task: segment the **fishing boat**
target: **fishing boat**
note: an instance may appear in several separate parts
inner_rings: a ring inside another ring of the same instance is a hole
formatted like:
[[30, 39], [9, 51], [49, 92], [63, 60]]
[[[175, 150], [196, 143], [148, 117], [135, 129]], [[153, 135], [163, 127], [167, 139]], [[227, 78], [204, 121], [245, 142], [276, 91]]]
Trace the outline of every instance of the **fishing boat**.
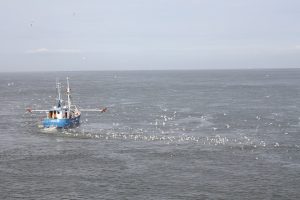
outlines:
[[67, 85], [66, 92], [67, 100], [65, 104], [65, 102], [62, 98], [61, 93], [61, 83], [58, 81], [56, 81], [57, 96], [56, 101], [56, 105], [52, 108], [48, 110], [34, 110], [30, 108], [26, 110], [31, 113], [34, 112], [46, 112], [46, 116], [43, 120], [42, 123], [44, 128], [70, 128], [78, 126], [80, 123], [81, 111], [95, 112], [102, 112], [100, 113], [106, 112], [107, 108], [99, 109], [79, 109], [76, 105], [72, 104], [71, 99], [71, 91], [69, 82], [69, 78], [67, 76]]

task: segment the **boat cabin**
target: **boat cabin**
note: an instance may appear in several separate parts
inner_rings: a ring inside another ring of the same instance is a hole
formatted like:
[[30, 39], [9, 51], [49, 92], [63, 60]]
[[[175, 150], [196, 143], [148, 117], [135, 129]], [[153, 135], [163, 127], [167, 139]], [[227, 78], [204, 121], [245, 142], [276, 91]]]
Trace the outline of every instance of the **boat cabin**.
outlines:
[[60, 119], [67, 118], [67, 112], [64, 110], [49, 110], [48, 115], [47, 113], [47, 118], [50, 119]]

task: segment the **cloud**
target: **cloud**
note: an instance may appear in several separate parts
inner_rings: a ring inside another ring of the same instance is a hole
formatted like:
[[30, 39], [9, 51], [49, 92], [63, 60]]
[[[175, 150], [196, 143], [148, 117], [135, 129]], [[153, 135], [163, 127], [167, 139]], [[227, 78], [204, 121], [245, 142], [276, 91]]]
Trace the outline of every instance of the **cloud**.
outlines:
[[33, 54], [43, 54], [50, 53], [48, 54], [53, 53], [53, 54], [60, 53], [64, 54], [73, 53], [78, 53], [82, 52], [78, 49], [53, 49], [43, 48], [39, 48], [37, 49], [33, 49], [26, 51], [26, 53]]

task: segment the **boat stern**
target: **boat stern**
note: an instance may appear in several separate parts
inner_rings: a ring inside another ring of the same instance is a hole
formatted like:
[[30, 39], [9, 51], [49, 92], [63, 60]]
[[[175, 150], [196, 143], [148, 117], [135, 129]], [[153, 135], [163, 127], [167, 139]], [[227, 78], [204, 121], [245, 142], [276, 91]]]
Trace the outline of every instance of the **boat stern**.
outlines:
[[68, 119], [53, 119], [45, 118], [43, 121], [43, 125], [46, 129], [47, 128], [53, 127], [60, 128], [68, 127], [70, 123]]
[[43, 126], [46, 128], [56, 127], [57, 128], [67, 128], [79, 125], [80, 121], [80, 116], [77, 117], [69, 119], [64, 118], [62, 119], [55, 119], [45, 118], [43, 121]]

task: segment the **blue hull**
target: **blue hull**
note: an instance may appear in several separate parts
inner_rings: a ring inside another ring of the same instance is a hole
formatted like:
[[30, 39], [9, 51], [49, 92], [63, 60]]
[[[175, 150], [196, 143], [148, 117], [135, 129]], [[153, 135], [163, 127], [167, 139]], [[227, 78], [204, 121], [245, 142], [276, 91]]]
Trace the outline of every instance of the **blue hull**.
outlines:
[[70, 128], [76, 126], [78, 126], [80, 123], [80, 116], [77, 117], [69, 119], [51, 119], [45, 118], [43, 121], [43, 126], [46, 128], [54, 127], [59, 128]]

